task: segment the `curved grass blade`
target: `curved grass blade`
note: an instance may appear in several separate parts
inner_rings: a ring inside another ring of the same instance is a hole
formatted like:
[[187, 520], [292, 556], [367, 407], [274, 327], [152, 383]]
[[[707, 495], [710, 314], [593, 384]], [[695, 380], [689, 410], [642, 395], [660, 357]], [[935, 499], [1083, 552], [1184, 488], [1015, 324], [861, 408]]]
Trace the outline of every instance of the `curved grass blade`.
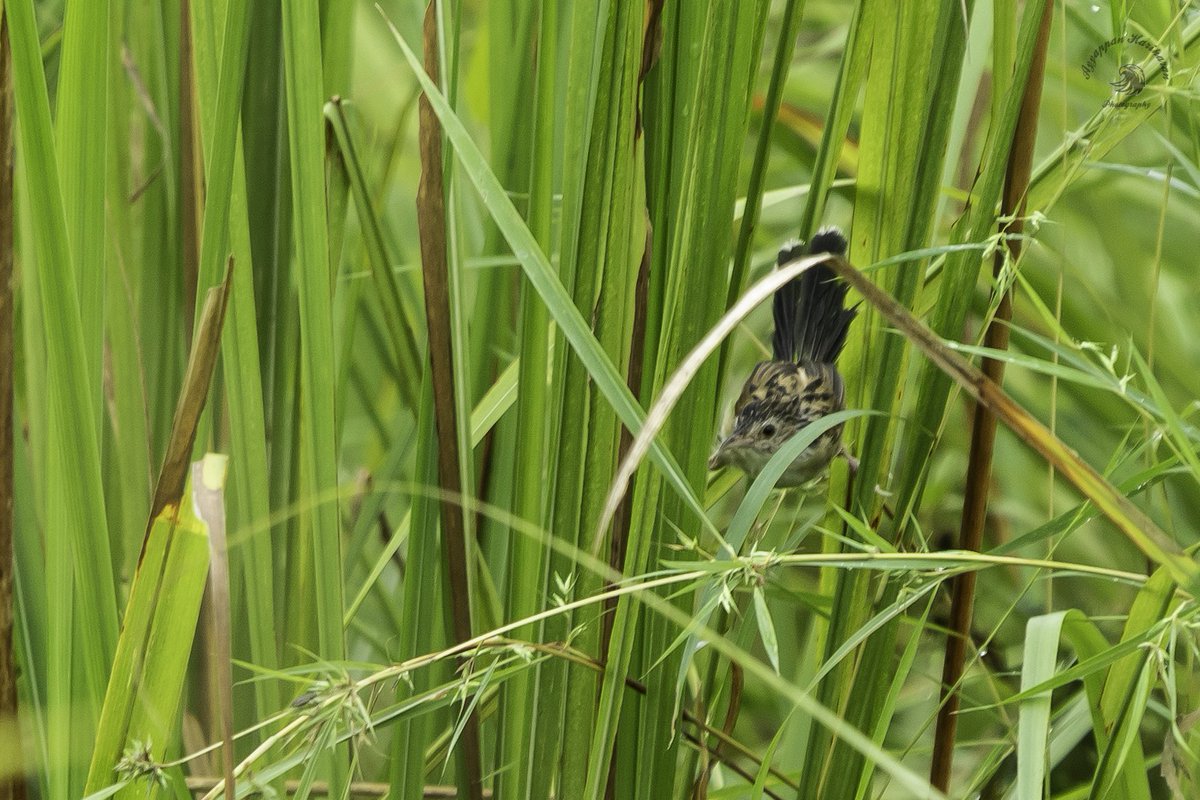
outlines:
[[[650, 449], [660, 431], [666, 424], [671, 412], [709, 356], [718, 349], [727, 336], [761, 303], [787, 283], [812, 267], [823, 262], [828, 256], [818, 255], [800, 259], [783, 268], [771, 272], [752, 287], [718, 321], [687, 355], [669, 379], [647, 413], [643, 426], [636, 434], [616, 474], [597, 527], [593, 549], [611, 522], [627, 490], [629, 483], [642, 459]], [[736, 554], [736, 544], [730, 554]]]
[[1200, 567], [1148, 515], [1135, 505], [1095, 469], [1065, 444], [1043, 424], [1018, 405], [997, 385], [985, 377], [981, 371], [952, 350], [926, 326], [888, 294], [876, 286], [844, 259], [834, 258], [829, 262], [838, 273], [933, 362], [980, 402], [985, 404], [1020, 438], [1049, 462], [1087, 497], [1149, 558], [1165, 567], [1175, 580], [1194, 594], [1200, 590]]

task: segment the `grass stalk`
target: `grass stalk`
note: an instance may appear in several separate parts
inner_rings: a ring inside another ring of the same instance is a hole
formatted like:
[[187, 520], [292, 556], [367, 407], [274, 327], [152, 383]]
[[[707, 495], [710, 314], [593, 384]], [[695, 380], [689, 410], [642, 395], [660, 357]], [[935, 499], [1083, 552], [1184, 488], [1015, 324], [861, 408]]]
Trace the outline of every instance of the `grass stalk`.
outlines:
[[[437, 462], [438, 486], [452, 496], [460, 495], [462, 489], [458, 440], [458, 411], [453, 366], [449, 275], [447, 263], [446, 217], [441, 128], [427, 98], [419, 100], [421, 173], [417, 199], [430, 363], [437, 437]], [[448, 578], [446, 600], [449, 631], [452, 641], [467, 641], [472, 635], [470, 586], [468, 577], [470, 548], [461, 504], [445, 501], [441, 505], [443, 559]], [[460, 788], [469, 800], [482, 798], [482, 764], [477, 716], [468, 712], [461, 739]], [[440, 66], [438, 3], [433, 0], [426, 7], [423, 31], [424, 65], [431, 81], [437, 83]]]
[[886, 293], [876, 287], [843, 259], [832, 261], [838, 274], [855, 288], [932, 361], [945, 371], [976, 400], [985, 405], [1023, 441], [1032, 449], [1052, 464], [1104, 513], [1115, 526], [1151, 560], [1162, 565], [1173, 578], [1190, 592], [1196, 589], [1200, 568], [1160, 527], [1095, 469], [1033, 417], [968, 361], [946, 347], [937, 336]]
[[[962, 677], [967, 643], [970, 636], [975, 598], [975, 573], [966, 573], [955, 579], [952, 591], [950, 632], [946, 641], [941, 690], [930, 777], [931, 783], [943, 791], [949, 790], [960, 702], [959, 685]], [[1001, 217], [1012, 220], [1001, 226], [1000, 233], [1019, 236], [1024, 229], [1025, 199], [1029, 184], [1053, 10], [1052, 3], [1044, 3], [1031, 65], [1023, 90], [1023, 98], [1011, 149], [1000, 210]], [[986, 406], [978, 404], [974, 413], [958, 548], [977, 552], [981, 548], [990, 492], [996, 418]], [[1022, 249], [1020, 239], [1006, 238], [1005, 245], [995, 253], [993, 276], [1000, 294], [996, 310], [984, 333], [984, 346], [1001, 352], [1008, 348], [1012, 305], [1011, 285], [1004, 273], [1007, 264], [1018, 264]], [[984, 358], [980, 368], [986, 379], [998, 386], [1002, 386], [1005, 364], [1002, 359]]]

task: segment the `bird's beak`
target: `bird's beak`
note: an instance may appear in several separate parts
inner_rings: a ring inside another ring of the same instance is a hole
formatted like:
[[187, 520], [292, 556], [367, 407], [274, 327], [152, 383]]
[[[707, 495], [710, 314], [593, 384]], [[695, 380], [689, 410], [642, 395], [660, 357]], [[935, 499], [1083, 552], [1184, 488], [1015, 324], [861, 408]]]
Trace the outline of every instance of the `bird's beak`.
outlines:
[[737, 445], [737, 436], [731, 435], [722, 440], [708, 460], [707, 465], [709, 470], [713, 471], [730, 464], [731, 460], [729, 454], [730, 450]]

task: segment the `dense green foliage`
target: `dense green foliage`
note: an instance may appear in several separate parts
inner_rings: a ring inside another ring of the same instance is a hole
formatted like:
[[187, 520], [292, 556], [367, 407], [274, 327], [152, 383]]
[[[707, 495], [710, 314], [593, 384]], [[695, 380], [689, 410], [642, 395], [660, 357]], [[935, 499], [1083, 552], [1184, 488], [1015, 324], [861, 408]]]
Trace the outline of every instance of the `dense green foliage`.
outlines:
[[[1200, 541], [1200, 297], [1195, 250], [1200, 222], [1200, 8], [1194, 1], [442, 0], [426, 28], [421, 1], [0, 0], [12, 47], [15, 224], [13, 298], [15, 437], [0, 452], [14, 467], [13, 638], [19, 714], [0, 718], [0, 785], [23, 774], [31, 797], [72, 798], [216, 795], [232, 756], [239, 796], [444, 796], [548, 799], [1028, 797], [1145, 799], [1200, 794], [1200, 682], [1194, 548]], [[989, 473], [971, 467], [974, 392], [865, 301], [842, 359], [846, 431], [858, 472], [837, 459], [826, 481], [802, 493], [705, 467], [741, 382], [769, 343], [769, 301], [740, 321], [722, 318], [771, 271], [779, 247], [831, 223], [848, 232], [850, 262], [938, 335], [932, 347], [1005, 363], [1011, 425], [1032, 417], [1050, 429], [998, 427]], [[175, 487], [163, 514], [154, 491], [171, 447], [195, 434], [193, 456], [228, 454], [224, 521]], [[956, 575], [978, 575], [952, 751], [934, 741]], [[203, 385], [203, 303], [232, 260], [216, 376]], [[965, 492], [989, 498], [979, 553], [959, 549]], [[929, 775], [935, 747], [954, 758], [946, 792]], [[992, 322], [1012, 332], [1007, 350], [982, 346]], [[1029, 81], [1042, 86], [1039, 106], [1022, 115]], [[213, 592], [198, 611], [210, 560]], [[223, 717], [238, 736], [223, 752]]]

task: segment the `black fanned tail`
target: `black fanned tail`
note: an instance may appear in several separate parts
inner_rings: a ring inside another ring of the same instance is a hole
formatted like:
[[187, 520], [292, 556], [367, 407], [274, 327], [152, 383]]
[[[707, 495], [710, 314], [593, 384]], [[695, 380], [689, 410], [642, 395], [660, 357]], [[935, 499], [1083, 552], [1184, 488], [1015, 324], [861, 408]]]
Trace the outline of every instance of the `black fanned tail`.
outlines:
[[[775, 330], [773, 341], [774, 359], [780, 361], [834, 363], [844, 346], [849, 326], [857, 310], [844, 308], [847, 287], [827, 264], [820, 264], [810, 269], [778, 290], [774, 297], [773, 307]], [[807, 245], [801, 244], [781, 249], [777, 264], [782, 265], [805, 255], [824, 253], [845, 255], [848, 243], [839, 229], [831, 227], [820, 230]]]

